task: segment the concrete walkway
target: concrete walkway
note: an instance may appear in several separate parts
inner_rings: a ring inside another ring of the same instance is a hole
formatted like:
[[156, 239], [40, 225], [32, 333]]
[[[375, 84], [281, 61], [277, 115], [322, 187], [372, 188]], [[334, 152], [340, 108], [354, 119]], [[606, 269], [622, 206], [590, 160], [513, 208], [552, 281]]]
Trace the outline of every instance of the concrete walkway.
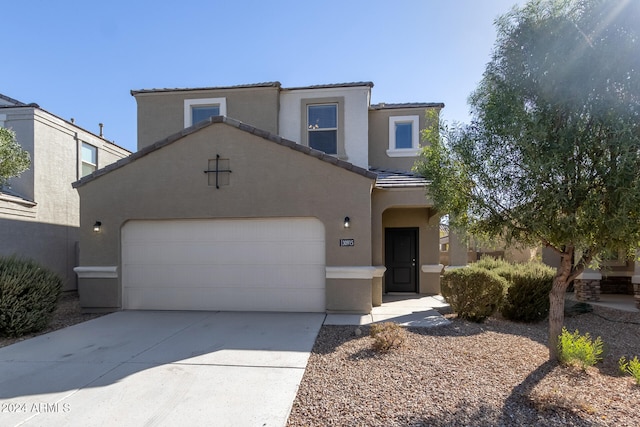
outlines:
[[308, 359], [325, 314], [212, 312], [124, 311], [118, 312], [8, 346], [0, 349], [0, 426], [7, 426], [208, 426], [281, 426], [285, 425]]
[[[634, 295], [618, 294], [600, 294], [600, 301], [587, 301], [588, 304], [610, 308], [623, 311], [632, 312], [640, 312], [635, 303]], [[571, 293], [567, 293], [566, 300], [574, 303], [578, 301], [575, 295], [572, 291]]]
[[374, 307], [371, 313], [366, 315], [350, 314], [327, 314], [324, 325], [364, 325], [372, 323], [391, 321], [405, 326], [414, 327], [431, 327], [449, 324], [450, 322], [441, 315], [435, 308], [445, 308], [449, 306], [440, 295], [432, 296], [416, 295], [384, 295], [382, 306]]

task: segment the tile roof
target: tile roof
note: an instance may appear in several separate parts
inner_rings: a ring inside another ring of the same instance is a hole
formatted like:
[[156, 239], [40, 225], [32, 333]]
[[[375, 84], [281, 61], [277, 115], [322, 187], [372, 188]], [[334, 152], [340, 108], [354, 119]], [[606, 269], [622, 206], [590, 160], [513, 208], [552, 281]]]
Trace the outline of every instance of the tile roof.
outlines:
[[317, 85], [305, 86], [286, 88], [281, 88], [284, 90], [296, 90], [317, 89], [335, 88], [358, 87], [368, 87], [372, 88], [374, 86], [373, 82], [351, 82], [349, 83], [323, 84]]
[[250, 88], [274, 87], [281, 88], [281, 83], [277, 81], [272, 82], [267, 82], [251, 84], [236, 85], [230, 86], [207, 87], [191, 88], [155, 88], [149, 89], [131, 90], [130, 93], [134, 96], [139, 94], [148, 93], [173, 92], [189, 92], [207, 90], [239, 89]]
[[377, 175], [375, 186], [375, 188], [385, 189], [398, 188], [417, 188], [424, 187], [429, 184], [429, 181], [425, 178], [417, 174], [411, 172], [401, 171], [393, 171], [373, 168], [369, 170]]
[[213, 116], [194, 125], [146, 147], [132, 154], [90, 174], [73, 183], [72, 187], [77, 188], [91, 181], [116, 169], [118, 169], [170, 144], [202, 129], [217, 123], [223, 123], [227, 125], [232, 126], [240, 130], [257, 136], [269, 141], [316, 158], [320, 160], [363, 176], [373, 180], [378, 176], [375, 173], [317, 150], [301, 145], [293, 141], [285, 139], [279, 136], [246, 124], [240, 121], [223, 116]]
[[369, 107], [374, 110], [392, 109], [415, 108], [444, 108], [446, 104], [442, 103], [379, 103], [377, 104], [373, 104]]
[[0, 200], [21, 204], [28, 207], [32, 207], [38, 205], [35, 201], [28, 199], [17, 193], [13, 191], [9, 188], [0, 188]]
[[348, 83], [326, 84], [286, 88], [282, 87], [280, 82], [276, 81], [274, 82], [267, 82], [251, 84], [247, 84], [228, 86], [209, 87], [189, 88], [158, 88], [148, 89], [132, 90], [130, 91], [131, 95], [135, 96], [139, 94], [150, 93], [173, 92], [187, 92], [209, 90], [216, 90], [237, 89], [252, 88], [275, 87], [284, 90], [294, 90], [317, 89], [335, 88], [358, 87], [373, 87], [373, 82], [356, 82]]
[[0, 99], [1, 99], [10, 103], [11, 105], [9, 106], [23, 106], [27, 105], [22, 102], [7, 96], [0, 93]]
[[[37, 109], [43, 112], [64, 122], [67, 126], [71, 126], [89, 134], [98, 139], [102, 140], [107, 143], [117, 147], [125, 151], [129, 152], [131, 151], [117, 144], [113, 141], [108, 140], [103, 136], [101, 136], [87, 129], [82, 127], [75, 123], [65, 119], [61, 117], [46, 110], [35, 103], [25, 104], [19, 101], [15, 101], [19, 103], [15, 105], [0, 105], [0, 109], [7, 109], [32, 108]], [[8, 98], [0, 94], [1, 99]]]

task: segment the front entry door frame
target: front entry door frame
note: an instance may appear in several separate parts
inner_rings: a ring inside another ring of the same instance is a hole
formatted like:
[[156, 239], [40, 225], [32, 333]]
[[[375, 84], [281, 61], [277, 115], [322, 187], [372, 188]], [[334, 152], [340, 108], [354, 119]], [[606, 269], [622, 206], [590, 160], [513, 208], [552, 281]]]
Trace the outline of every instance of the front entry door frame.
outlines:
[[419, 228], [415, 227], [409, 228], [385, 228], [385, 264], [386, 268], [385, 279], [385, 293], [395, 292], [418, 293], [418, 288], [419, 232]]

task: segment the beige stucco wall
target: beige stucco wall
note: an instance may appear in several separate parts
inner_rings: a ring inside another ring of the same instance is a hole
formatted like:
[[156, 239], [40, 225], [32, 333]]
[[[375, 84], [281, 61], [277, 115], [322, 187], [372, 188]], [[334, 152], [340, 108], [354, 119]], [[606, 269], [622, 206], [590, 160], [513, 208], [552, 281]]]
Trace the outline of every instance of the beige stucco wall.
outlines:
[[380, 169], [410, 171], [417, 157], [418, 156], [402, 157], [389, 157], [386, 152], [389, 148], [389, 118], [393, 116], [410, 116], [415, 115], [419, 116], [419, 126], [420, 130], [424, 129], [428, 126], [433, 126], [433, 123], [428, 123], [425, 114], [428, 109], [422, 108], [390, 108], [388, 109], [371, 109], [369, 112], [369, 128], [368, 137], [369, 163], [371, 167]]
[[[326, 266], [371, 266], [371, 260], [371, 187], [374, 180], [222, 123], [216, 123], [202, 129], [79, 187], [81, 202], [81, 237], [80, 266], [120, 266], [120, 230], [125, 222], [132, 219], [310, 217], [314, 217], [323, 222], [326, 234]], [[216, 154], [229, 160], [230, 184], [219, 189], [208, 185], [206, 171], [209, 159], [215, 159]], [[339, 239], [350, 238], [355, 240], [355, 247], [339, 247]], [[92, 231], [92, 225], [97, 220], [102, 221], [102, 230], [99, 234]], [[351, 217], [351, 226], [348, 230], [342, 226], [345, 215]], [[109, 286], [121, 289], [120, 279], [114, 279]], [[328, 295], [327, 302], [342, 300], [337, 295]], [[100, 292], [109, 294], [102, 282]], [[343, 287], [347, 295], [354, 293]]]
[[226, 98], [227, 116], [272, 133], [278, 134], [279, 87], [252, 87], [250, 88], [238, 88], [195, 90], [182, 90], [163, 92], [148, 92], [136, 94], [137, 110], [138, 149], [145, 147], [172, 134], [176, 133], [184, 129], [184, 100], [189, 99], [216, 98]]
[[344, 140], [345, 154], [342, 159], [366, 169], [370, 166], [367, 141], [368, 135], [368, 110], [371, 88], [367, 85], [362, 86], [325, 88], [312, 88], [289, 90], [283, 89], [281, 93], [281, 101], [279, 121], [279, 134], [286, 138], [299, 143], [303, 140], [303, 135], [306, 131], [306, 109], [302, 107], [305, 99], [312, 103], [316, 100], [335, 100], [339, 98], [344, 101], [338, 105], [343, 110], [338, 113], [343, 116], [341, 122], [343, 129], [337, 129]]
[[10, 184], [13, 191], [30, 200], [34, 201], [37, 205], [27, 207], [18, 203], [3, 202], [0, 211], [0, 255], [16, 254], [31, 258], [56, 272], [64, 279], [64, 290], [76, 289], [76, 276], [72, 269], [77, 265], [77, 250], [79, 219], [79, 195], [70, 185], [79, 178], [81, 169], [80, 148], [83, 141], [97, 147], [98, 167], [103, 167], [129, 154], [128, 151], [47, 112], [36, 107], [22, 107], [2, 110], [6, 117], [4, 126], [15, 131], [17, 140], [23, 148], [30, 152], [31, 167], [19, 177], [11, 179]]

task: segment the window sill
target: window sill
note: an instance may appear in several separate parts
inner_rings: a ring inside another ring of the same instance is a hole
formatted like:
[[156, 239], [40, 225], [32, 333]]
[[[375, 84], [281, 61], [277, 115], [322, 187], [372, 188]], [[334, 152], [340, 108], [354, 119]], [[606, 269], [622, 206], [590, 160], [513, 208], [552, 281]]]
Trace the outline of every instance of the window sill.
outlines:
[[413, 148], [411, 149], [404, 149], [390, 150], [386, 150], [387, 155], [390, 157], [414, 157], [418, 155], [421, 149], [417, 148]]

